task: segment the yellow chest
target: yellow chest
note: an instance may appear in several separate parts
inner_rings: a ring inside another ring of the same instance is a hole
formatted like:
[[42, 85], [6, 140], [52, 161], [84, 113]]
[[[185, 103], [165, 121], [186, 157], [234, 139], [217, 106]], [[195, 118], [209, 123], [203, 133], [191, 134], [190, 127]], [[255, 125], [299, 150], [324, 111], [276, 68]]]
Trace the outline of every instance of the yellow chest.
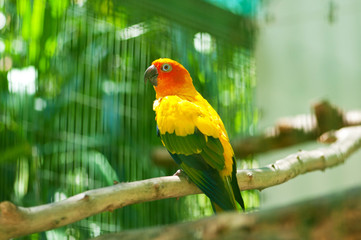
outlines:
[[[159, 130], [163, 134], [167, 132], [170, 133], [175, 133], [179, 136], [185, 136], [194, 133], [195, 128], [198, 128], [203, 134], [217, 138], [219, 138], [223, 131], [222, 127], [223, 125], [218, 115], [207, 102], [197, 101], [197, 99], [188, 99], [172, 95], [174, 96], [168, 96], [158, 99], [154, 103], [153, 108], [156, 113], [156, 119]], [[213, 111], [209, 111], [211, 107]]]
[[224, 150], [225, 168], [222, 172], [225, 175], [229, 175], [232, 170], [232, 158], [234, 154], [225, 129], [223, 124], [218, 114], [209, 104], [209, 103], [200, 96], [195, 98], [186, 98], [173, 95], [157, 99], [153, 104], [153, 108], [156, 113], [156, 120], [160, 134], [170, 133], [171, 134], [175, 133], [178, 136], [184, 136], [193, 134], [196, 128], [202, 133], [207, 136], [211, 136], [220, 140]]

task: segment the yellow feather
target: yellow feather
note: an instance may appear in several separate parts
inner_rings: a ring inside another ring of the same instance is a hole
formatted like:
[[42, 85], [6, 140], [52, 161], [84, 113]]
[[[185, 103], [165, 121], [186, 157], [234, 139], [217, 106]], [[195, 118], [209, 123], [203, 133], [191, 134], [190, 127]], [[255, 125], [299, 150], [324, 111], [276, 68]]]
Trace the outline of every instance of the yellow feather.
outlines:
[[170, 133], [174, 133], [178, 136], [186, 136], [194, 133], [195, 127], [206, 136], [211, 136], [215, 138], [219, 138], [223, 147], [224, 151], [223, 155], [225, 160], [225, 168], [220, 172], [221, 176], [230, 176], [232, 172], [232, 166], [233, 162], [232, 158], [234, 154], [223, 124], [218, 114], [204, 98], [199, 93], [195, 97], [187, 96], [180, 96], [172, 95], [157, 99], [153, 104], [153, 108], [156, 113], [156, 119], [159, 130], [161, 134]]

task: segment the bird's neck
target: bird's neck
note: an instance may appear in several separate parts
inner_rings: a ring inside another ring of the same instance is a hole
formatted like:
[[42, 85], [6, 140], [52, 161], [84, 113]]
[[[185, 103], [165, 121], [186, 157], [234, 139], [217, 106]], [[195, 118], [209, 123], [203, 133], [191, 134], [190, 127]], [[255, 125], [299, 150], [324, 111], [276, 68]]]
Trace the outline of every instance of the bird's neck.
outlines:
[[156, 93], [156, 97], [157, 99], [168, 96], [173, 96], [175, 95], [181, 97], [191, 98], [195, 98], [199, 94], [193, 85], [192, 86], [179, 88], [173, 88], [171, 87], [163, 89], [158, 89], [160, 88], [155, 87]]

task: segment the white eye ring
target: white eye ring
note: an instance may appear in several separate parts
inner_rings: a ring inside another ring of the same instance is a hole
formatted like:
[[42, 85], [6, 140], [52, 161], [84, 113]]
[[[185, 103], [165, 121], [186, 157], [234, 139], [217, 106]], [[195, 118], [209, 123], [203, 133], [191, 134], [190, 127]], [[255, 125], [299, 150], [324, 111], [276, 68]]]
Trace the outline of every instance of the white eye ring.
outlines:
[[165, 72], [168, 72], [172, 70], [172, 66], [169, 64], [166, 63], [161, 66], [161, 70]]

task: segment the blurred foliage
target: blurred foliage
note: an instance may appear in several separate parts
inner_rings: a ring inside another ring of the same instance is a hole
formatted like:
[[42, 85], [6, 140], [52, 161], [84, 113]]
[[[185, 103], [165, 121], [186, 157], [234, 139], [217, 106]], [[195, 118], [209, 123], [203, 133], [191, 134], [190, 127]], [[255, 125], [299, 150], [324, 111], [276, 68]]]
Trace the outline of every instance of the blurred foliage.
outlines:
[[[193, 77], [196, 87], [218, 111], [224, 121], [230, 137], [253, 134], [257, 120], [253, 105], [253, 90], [255, 86], [255, 67], [252, 49], [217, 38], [206, 32], [200, 34], [199, 30], [151, 13], [134, 12], [128, 5], [121, 5], [118, 1], [2, 0], [0, 4], [0, 12], [5, 16], [4, 25], [0, 31], [0, 201], [9, 200], [23, 206], [33, 206], [60, 200], [80, 192], [113, 184], [113, 181], [132, 181], [173, 174], [176, 169], [167, 170], [158, 168], [148, 159], [152, 148], [161, 144], [155, 133], [155, 123], [152, 105], [155, 95], [153, 89], [143, 84], [143, 73], [152, 60], [162, 57], [174, 58], [186, 66]], [[103, 213], [62, 228], [34, 235], [29, 238], [54, 239], [74, 238], [79, 239], [91, 237], [107, 232], [170, 223], [212, 214], [208, 200], [202, 194], [178, 199], [170, 199], [128, 206], [110, 213]], [[258, 206], [258, 194], [252, 193], [244, 197], [249, 208]], [[250, 160], [245, 162], [250, 166], [256, 163]]]

